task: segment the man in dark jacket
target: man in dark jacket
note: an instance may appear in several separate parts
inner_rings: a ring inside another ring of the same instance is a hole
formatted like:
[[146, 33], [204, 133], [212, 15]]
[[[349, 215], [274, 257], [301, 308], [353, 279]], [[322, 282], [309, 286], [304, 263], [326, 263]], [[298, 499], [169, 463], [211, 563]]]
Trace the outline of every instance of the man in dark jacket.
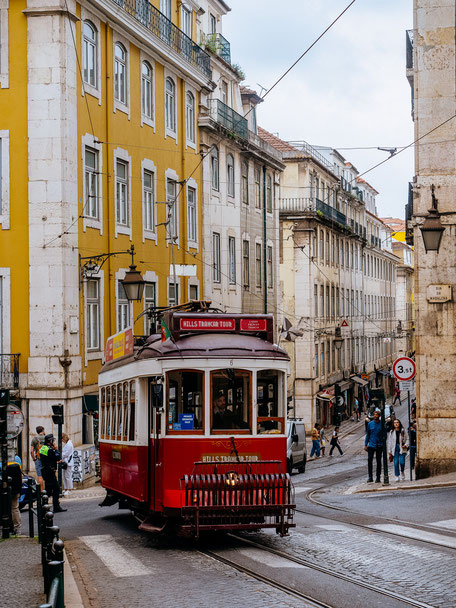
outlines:
[[52, 434], [47, 434], [44, 439], [44, 445], [41, 446], [40, 451], [40, 457], [42, 464], [42, 474], [45, 484], [45, 490], [48, 496], [52, 496], [54, 513], [67, 511], [63, 508], [62, 508], [59, 501], [60, 495], [60, 488], [57, 479], [56, 474], [58, 463], [61, 462], [61, 456], [54, 441], [54, 438]]
[[380, 417], [380, 410], [374, 410], [374, 419], [368, 423], [366, 431], [364, 450], [368, 452], [368, 483], [373, 483], [373, 459], [375, 453], [376, 459], [376, 482], [380, 484], [380, 479], [382, 464], [383, 440], [383, 436], [384, 434]]
[[11, 512], [13, 528], [13, 532], [15, 535], [19, 534], [21, 526], [21, 517], [19, 509], [19, 500], [22, 487], [22, 474], [21, 465], [16, 461], [12, 462], [8, 462], [6, 469], [7, 475], [11, 480]]

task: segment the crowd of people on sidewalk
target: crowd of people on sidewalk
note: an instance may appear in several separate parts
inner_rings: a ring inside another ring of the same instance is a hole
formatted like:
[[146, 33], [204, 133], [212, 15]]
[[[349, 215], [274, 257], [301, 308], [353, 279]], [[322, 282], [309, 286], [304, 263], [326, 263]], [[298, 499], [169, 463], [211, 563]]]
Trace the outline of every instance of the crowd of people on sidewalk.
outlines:
[[[405, 467], [407, 454], [409, 456], [412, 470], [414, 470], [416, 454], [416, 401], [412, 399], [410, 424], [407, 430], [400, 420], [392, 416], [389, 427], [385, 428], [381, 422], [381, 411], [378, 407], [373, 413], [373, 419], [367, 422], [364, 444], [364, 448], [368, 455], [368, 483], [374, 483], [373, 472], [374, 457], [376, 462], [376, 472], [375, 483], [381, 483], [384, 437], [389, 463], [393, 464], [394, 469], [395, 481], [405, 480]], [[317, 422], [312, 429], [311, 437], [312, 445], [309, 459], [319, 458], [325, 455], [326, 440], [325, 435], [325, 429]], [[334, 449], [338, 450], [340, 455], [343, 455], [339, 436], [340, 426], [335, 426], [331, 436], [329, 456], [332, 456]], [[355, 397], [352, 420], [358, 423], [363, 411]], [[401, 405], [401, 391], [397, 385], [394, 392], [393, 406], [398, 400]]]

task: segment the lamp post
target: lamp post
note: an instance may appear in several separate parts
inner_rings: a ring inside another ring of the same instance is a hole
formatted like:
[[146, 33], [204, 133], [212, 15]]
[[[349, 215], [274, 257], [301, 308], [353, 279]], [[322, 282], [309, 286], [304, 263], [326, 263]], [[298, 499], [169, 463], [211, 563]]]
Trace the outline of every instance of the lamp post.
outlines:
[[140, 272], [136, 269], [136, 265], [134, 263], [134, 245], [131, 245], [130, 253], [132, 257], [131, 265], [124, 278], [121, 282], [124, 288], [128, 301], [141, 301], [145, 285], [145, 282]]
[[423, 224], [420, 228], [426, 253], [430, 251], [434, 251], [438, 253], [443, 233], [445, 229], [441, 222], [439, 213], [437, 207], [437, 200], [435, 196], [435, 187], [433, 183], [431, 187], [432, 199], [432, 205], [428, 212]]

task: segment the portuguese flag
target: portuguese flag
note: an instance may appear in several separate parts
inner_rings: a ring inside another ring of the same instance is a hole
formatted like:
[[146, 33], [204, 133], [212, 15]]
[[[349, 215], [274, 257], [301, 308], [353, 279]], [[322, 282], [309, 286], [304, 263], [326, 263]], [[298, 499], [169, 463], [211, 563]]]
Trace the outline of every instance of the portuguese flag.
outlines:
[[161, 341], [163, 342], [170, 338], [171, 337], [171, 333], [168, 327], [163, 319], [161, 321]]

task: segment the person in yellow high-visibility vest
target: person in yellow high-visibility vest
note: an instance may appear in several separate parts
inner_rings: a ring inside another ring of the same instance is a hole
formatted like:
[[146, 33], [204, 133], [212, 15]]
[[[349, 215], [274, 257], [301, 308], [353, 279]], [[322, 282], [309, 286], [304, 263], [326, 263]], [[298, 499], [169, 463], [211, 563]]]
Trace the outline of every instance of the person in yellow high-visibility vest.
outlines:
[[54, 441], [54, 438], [52, 434], [47, 434], [44, 439], [44, 445], [42, 445], [39, 452], [42, 465], [42, 474], [45, 484], [45, 490], [50, 498], [52, 495], [54, 513], [59, 512], [63, 512], [67, 510], [60, 506], [60, 487], [56, 475], [58, 463], [61, 462], [61, 456]]

